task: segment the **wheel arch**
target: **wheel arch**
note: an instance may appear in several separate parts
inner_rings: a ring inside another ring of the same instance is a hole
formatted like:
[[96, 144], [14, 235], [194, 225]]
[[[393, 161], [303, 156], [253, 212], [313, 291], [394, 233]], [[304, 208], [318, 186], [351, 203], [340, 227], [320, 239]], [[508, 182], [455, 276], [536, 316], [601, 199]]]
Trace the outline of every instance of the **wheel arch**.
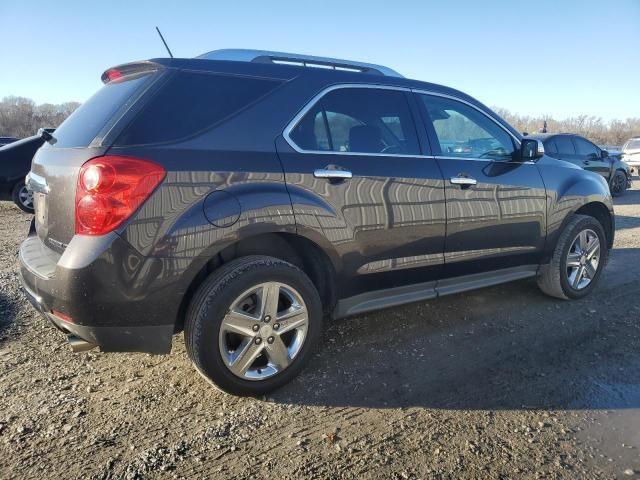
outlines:
[[613, 246], [615, 229], [614, 218], [609, 209], [604, 203], [596, 201], [592, 201], [579, 208], [573, 213], [590, 216], [597, 219], [602, 226], [606, 236], [607, 236], [607, 245], [610, 250]]
[[182, 330], [187, 308], [197, 289], [208, 276], [219, 267], [237, 258], [252, 255], [262, 255], [271, 256], [291, 263], [306, 273], [319, 292], [325, 314], [331, 312], [337, 300], [336, 281], [336, 264], [335, 257], [322, 248], [319, 244], [304, 236], [285, 232], [275, 232], [273, 233], [262, 233], [239, 240], [225, 247], [206, 260], [193, 277], [181, 302], [176, 320], [176, 332]]

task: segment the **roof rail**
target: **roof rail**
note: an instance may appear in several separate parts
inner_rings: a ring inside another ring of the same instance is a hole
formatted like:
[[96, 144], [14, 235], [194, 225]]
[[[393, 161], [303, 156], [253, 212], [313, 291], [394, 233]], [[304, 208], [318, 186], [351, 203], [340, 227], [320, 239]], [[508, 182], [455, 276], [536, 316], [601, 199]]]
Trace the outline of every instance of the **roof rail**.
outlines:
[[205, 53], [196, 57], [200, 59], [217, 60], [238, 61], [260, 63], [268, 63], [301, 66], [353, 72], [375, 74], [384, 76], [403, 77], [402, 75], [394, 70], [384, 66], [360, 62], [330, 58], [320, 57], [290, 53], [257, 50], [239, 49], [221, 49]]

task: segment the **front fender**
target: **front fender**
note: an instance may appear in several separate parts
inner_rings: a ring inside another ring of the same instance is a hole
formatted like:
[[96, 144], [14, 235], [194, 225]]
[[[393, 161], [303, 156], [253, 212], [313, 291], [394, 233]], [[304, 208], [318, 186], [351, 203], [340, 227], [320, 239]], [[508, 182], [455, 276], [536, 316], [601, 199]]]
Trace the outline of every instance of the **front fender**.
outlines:
[[[547, 191], [547, 240], [545, 244], [545, 254], [542, 259], [544, 264], [550, 259], [559, 237], [570, 217], [582, 208], [591, 205], [595, 208], [606, 210], [610, 216], [612, 227], [614, 214], [612, 199], [608, 184], [601, 175], [581, 169], [569, 168], [562, 165], [542, 164], [540, 169]], [[609, 232], [611, 236], [613, 239], [613, 232]]]

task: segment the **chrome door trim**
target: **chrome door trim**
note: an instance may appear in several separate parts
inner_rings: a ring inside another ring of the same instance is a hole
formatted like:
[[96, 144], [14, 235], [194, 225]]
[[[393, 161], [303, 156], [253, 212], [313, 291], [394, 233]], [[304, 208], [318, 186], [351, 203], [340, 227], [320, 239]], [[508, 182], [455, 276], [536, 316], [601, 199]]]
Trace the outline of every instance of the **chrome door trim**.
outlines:
[[474, 178], [467, 177], [463, 177], [457, 176], [459, 177], [451, 177], [449, 180], [451, 184], [465, 186], [477, 185], [477, 180]]
[[352, 172], [347, 170], [327, 169], [316, 169], [313, 174], [315, 178], [334, 179], [352, 179]]

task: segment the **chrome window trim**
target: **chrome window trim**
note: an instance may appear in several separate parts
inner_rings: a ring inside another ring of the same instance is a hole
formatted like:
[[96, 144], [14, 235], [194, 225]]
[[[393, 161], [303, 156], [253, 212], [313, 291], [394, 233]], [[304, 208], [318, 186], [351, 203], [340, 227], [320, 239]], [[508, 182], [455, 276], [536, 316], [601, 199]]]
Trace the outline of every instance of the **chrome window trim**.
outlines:
[[[308, 154], [387, 157], [398, 158], [417, 158], [483, 161], [501, 161], [497, 160], [468, 157], [450, 157], [442, 155], [430, 155], [375, 153], [347, 152], [340, 152], [324, 150], [306, 150], [301, 148], [291, 139], [290, 134], [304, 116], [327, 94], [335, 90], [351, 88], [365, 88], [385, 90], [390, 90], [438, 96], [451, 99], [467, 105], [475, 109], [487, 117], [508, 134], [515, 142], [518, 149], [520, 146], [520, 140], [491, 116], [478, 107], [460, 98], [438, 92], [420, 89], [414, 89], [407, 87], [395, 86], [369, 83], [365, 84], [358, 84], [347, 83], [331, 85], [322, 90], [311, 99], [294, 117], [287, 125], [284, 129], [282, 135], [285, 140], [297, 153]], [[524, 162], [502, 161], [505, 163], [531, 164], [535, 162]]]
[[353, 88], [362, 88], [388, 90], [401, 91], [410, 93], [411, 89], [406, 87], [372, 84], [355, 84], [348, 83], [344, 84], [338, 84], [327, 87], [314, 96], [287, 125], [282, 134], [285, 140], [296, 152], [309, 154], [360, 156], [394, 157], [395, 158], [427, 158], [428, 156], [420, 154], [406, 154], [374, 153], [352, 152], [343, 152], [324, 150], [306, 150], [301, 148], [291, 139], [290, 134], [304, 116], [327, 94], [335, 90]]
[[476, 110], [482, 114], [494, 123], [501, 129], [507, 133], [515, 142], [518, 149], [521, 145], [520, 139], [507, 129], [494, 118], [482, 109], [475, 105], [458, 97], [442, 93], [419, 89], [410, 89], [414, 93], [435, 96], [437, 96], [453, 100], [464, 104]]

